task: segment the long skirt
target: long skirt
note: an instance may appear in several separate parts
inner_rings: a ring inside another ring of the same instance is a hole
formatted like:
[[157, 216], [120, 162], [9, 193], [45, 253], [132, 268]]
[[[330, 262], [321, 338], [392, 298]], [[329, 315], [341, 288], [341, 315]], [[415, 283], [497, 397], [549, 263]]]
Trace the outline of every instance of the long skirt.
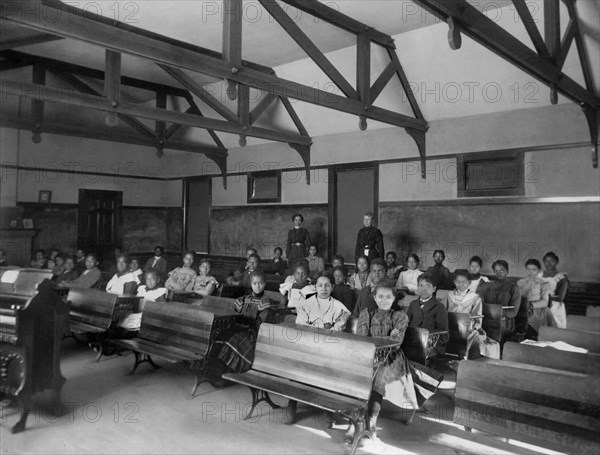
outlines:
[[551, 310], [549, 307], [545, 307], [541, 308], [531, 308], [528, 315], [528, 324], [535, 332], [539, 332], [540, 327], [547, 326], [556, 327], [557, 325]]
[[236, 331], [229, 331], [221, 333], [215, 341], [211, 352], [211, 356], [219, 359], [228, 366], [229, 371], [236, 372], [244, 372], [250, 369], [253, 363], [256, 340], [256, 334], [254, 330], [250, 329], [239, 329]]
[[408, 361], [401, 350], [397, 350], [391, 354], [386, 364], [380, 367], [375, 376], [373, 383], [373, 390], [386, 398], [386, 400], [402, 408], [416, 409], [422, 406], [436, 391], [443, 378], [439, 373], [416, 362]]

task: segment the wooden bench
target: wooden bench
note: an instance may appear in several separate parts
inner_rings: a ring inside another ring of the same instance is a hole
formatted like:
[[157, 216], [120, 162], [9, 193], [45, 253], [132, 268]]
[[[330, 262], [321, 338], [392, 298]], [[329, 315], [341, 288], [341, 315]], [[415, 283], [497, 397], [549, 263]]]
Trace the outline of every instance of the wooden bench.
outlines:
[[594, 332], [589, 332], [551, 327], [546, 326], [540, 328], [538, 339], [540, 341], [562, 341], [571, 345], [587, 349], [590, 353], [600, 353], [600, 333]]
[[600, 449], [600, 389], [598, 377], [579, 373], [501, 360], [472, 361], [464, 360], [459, 365], [456, 385], [454, 422], [465, 426], [468, 431], [472, 428], [567, 453], [596, 454]]
[[274, 394], [341, 415], [349, 419], [356, 429], [351, 453], [355, 452], [360, 438], [371, 435], [366, 426], [366, 416], [374, 372], [374, 362], [376, 358], [376, 340], [346, 333], [341, 334], [331, 331], [296, 325], [277, 325], [262, 323], [257, 338], [254, 361], [251, 369], [244, 373], [226, 373], [223, 378], [249, 387], [252, 393], [252, 406], [246, 418], [250, 417], [259, 402], [265, 401], [274, 408], [279, 407], [272, 402], [269, 394]]
[[567, 315], [567, 329], [574, 330], [586, 331], [591, 332], [600, 332], [600, 317], [590, 317], [578, 315]]
[[151, 357], [160, 357], [173, 362], [185, 361], [190, 363], [197, 378], [191, 393], [193, 398], [199, 385], [203, 381], [206, 367], [205, 358], [219, 332], [228, 328], [233, 324], [238, 316], [229, 309], [216, 306], [212, 307], [175, 302], [169, 303], [146, 302], [142, 314], [140, 330], [136, 339], [111, 339], [111, 343], [134, 352], [135, 360], [133, 368], [130, 374], [134, 374], [139, 365], [146, 362], [152, 365], [155, 369], [160, 368]]
[[550, 347], [541, 347], [529, 344], [525, 344], [512, 342], [507, 342], [504, 347], [503, 354], [503, 360], [545, 367], [591, 375], [600, 376], [600, 354], [570, 352], [557, 349]]
[[[73, 288], [68, 291], [67, 300], [70, 304], [69, 325], [69, 331], [76, 340], [78, 334], [109, 334], [111, 330], [124, 315], [133, 310], [141, 298], [133, 296], [121, 296], [94, 289]], [[95, 361], [99, 361], [108, 346], [106, 340], [98, 339], [89, 343], [98, 350], [98, 354]]]

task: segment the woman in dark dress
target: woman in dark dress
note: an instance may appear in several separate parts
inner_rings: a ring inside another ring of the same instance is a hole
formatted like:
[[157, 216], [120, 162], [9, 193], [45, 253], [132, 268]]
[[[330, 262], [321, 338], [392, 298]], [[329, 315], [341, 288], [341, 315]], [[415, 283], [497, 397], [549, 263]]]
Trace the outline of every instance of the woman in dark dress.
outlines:
[[289, 266], [292, 266], [296, 260], [304, 258], [308, 256], [308, 247], [311, 241], [309, 231], [301, 226], [304, 220], [303, 216], [300, 214], [295, 214], [292, 218], [294, 225], [293, 229], [289, 230], [288, 235], [286, 251], [287, 262]]

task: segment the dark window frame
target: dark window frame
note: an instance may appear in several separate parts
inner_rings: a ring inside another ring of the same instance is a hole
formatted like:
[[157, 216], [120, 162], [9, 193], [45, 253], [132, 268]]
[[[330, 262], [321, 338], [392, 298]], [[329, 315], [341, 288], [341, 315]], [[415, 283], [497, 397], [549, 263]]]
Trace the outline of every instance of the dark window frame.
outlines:
[[[496, 152], [470, 153], [457, 155], [457, 194], [458, 198], [469, 197], [511, 196], [525, 196], [525, 188], [524, 151], [498, 151]], [[483, 188], [470, 187], [468, 172], [470, 165], [477, 165], [486, 164], [493, 167], [497, 163], [513, 162], [516, 174], [515, 185]]]
[[[273, 203], [281, 203], [282, 185], [282, 174], [281, 170], [271, 170], [267, 171], [252, 172], [247, 174], [247, 203], [250, 204]], [[257, 178], [264, 178], [267, 177], [273, 178], [276, 180], [277, 190], [277, 194], [275, 197], [265, 198], [260, 198], [252, 197], [254, 187], [254, 183]]]

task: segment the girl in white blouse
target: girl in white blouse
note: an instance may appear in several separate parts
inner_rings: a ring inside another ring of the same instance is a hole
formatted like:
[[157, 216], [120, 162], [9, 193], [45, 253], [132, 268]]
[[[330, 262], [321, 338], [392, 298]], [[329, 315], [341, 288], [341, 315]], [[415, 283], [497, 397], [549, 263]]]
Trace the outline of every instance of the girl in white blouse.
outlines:
[[401, 272], [396, 284], [396, 289], [410, 295], [415, 295], [418, 288], [418, 284], [417, 281], [419, 276], [425, 272], [418, 269], [420, 261], [419, 257], [416, 254], [412, 253], [407, 256], [407, 269]]

